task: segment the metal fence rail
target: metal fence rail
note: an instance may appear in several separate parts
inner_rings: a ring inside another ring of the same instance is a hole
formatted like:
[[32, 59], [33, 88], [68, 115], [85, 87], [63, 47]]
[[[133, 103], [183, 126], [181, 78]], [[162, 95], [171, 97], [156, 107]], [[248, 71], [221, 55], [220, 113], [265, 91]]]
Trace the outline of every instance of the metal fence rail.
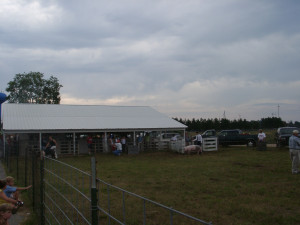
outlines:
[[45, 218], [46, 224], [88, 224], [86, 225], [92, 224], [92, 221], [90, 209], [91, 202], [90, 187], [91, 175], [85, 172], [63, 162], [46, 157], [45, 160], [44, 171], [45, 197], [44, 201], [45, 211]]
[[[104, 219], [106, 216], [107, 223], [104, 224], [119, 224], [123, 225], [128, 224], [132, 225], [133, 224], [171, 224], [169, 225], [178, 224], [205, 224], [210, 225], [213, 223], [204, 221], [164, 205], [118, 187], [110, 184], [100, 179], [97, 179], [98, 186], [99, 192], [99, 203], [98, 208], [100, 212], [104, 214]], [[132, 211], [136, 216], [138, 210], [141, 214], [132, 219], [131, 215]], [[159, 223], [155, 222], [154, 219], [158, 219]], [[113, 203], [116, 201], [117, 205]], [[126, 204], [128, 200], [129, 204]], [[117, 195], [118, 197], [112, 196]], [[132, 197], [134, 199], [129, 199]]]

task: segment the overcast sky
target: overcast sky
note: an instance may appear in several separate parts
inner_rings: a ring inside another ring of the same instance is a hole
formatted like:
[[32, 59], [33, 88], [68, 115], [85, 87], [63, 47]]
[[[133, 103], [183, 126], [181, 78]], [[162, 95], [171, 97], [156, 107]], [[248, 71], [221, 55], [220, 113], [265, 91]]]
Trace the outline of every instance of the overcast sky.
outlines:
[[150, 106], [171, 117], [186, 118], [221, 118], [225, 115], [229, 119], [257, 120], [278, 115], [285, 121], [300, 121], [300, 1], [296, 0], [160, 0], [114, 0], [110, 1], [90, 0], [42, 0], [38, 1], [24, 0], [0, 0], [0, 73], [1, 77], [0, 90], [5, 91], [8, 82], [12, 80], [17, 73], [42, 72], [47, 80], [53, 74], [63, 86], [61, 90], [61, 104], [78, 104]]

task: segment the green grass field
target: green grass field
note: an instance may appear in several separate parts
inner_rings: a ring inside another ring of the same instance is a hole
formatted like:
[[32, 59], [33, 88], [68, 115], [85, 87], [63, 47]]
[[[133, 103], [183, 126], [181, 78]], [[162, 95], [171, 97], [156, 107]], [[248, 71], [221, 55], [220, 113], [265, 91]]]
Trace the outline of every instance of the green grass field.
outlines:
[[[257, 151], [253, 148], [235, 146], [221, 149], [217, 152], [207, 152], [202, 155], [183, 155], [167, 152], [144, 153], [137, 155], [123, 155], [119, 157], [112, 155], [101, 154], [97, 155], [97, 172], [100, 179], [129, 191], [206, 221], [211, 221], [215, 224], [241, 224], [245, 225], [259, 224], [263, 225], [274, 224], [300, 224], [300, 208], [299, 199], [300, 175], [291, 175], [291, 164], [287, 149], [268, 148], [267, 151]], [[64, 161], [84, 170], [89, 170], [89, 157], [80, 157], [76, 158], [65, 158]], [[152, 224], [161, 224], [157, 222]]]

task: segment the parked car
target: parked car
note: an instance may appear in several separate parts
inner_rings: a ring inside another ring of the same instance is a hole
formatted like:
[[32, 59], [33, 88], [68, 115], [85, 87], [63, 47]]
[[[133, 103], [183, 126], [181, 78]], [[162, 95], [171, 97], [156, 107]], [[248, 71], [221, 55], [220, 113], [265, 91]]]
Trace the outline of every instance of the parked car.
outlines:
[[253, 135], [245, 133], [238, 129], [233, 129], [235, 130], [223, 130], [217, 135], [218, 139], [219, 145], [227, 146], [228, 145], [242, 145], [246, 144], [248, 146], [256, 146], [256, 143], [258, 139], [257, 135]]
[[289, 144], [289, 139], [292, 134], [293, 130], [298, 130], [300, 133], [300, 128], [296, 127], [281, 127], [277, 129], [275, 136], [276, 147], [281, 147], [288, 146]]

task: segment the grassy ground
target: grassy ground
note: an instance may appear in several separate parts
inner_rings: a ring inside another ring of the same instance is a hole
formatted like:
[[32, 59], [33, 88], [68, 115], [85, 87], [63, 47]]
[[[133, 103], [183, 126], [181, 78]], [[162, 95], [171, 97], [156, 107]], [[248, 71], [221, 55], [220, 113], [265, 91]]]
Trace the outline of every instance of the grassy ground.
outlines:
[[31, 205], [29, 205], [31, 201], [26, 194], [22, 194], [22, 200], [26, 203], [18, 212], [18, 213], [22, 213], [25, 219], [24, 220], [21, 224], [22, 225], [33, 225], [38, 224], [38, 221], [35, 214], [34, 214], [32, 210]]
[[[245, 225], [259, 224], [263, 225], [274, 224], [300, 224], [300, 210], [299, 197], [300, 175], [291, 175], [291, 162], [290, 162], [287, 149], [270, 148], [266, 151], [261, 152], [252, 148], [238, 147], [221, 148], [218, 152], [205, 153], [201, 156], [193, 155], [183, 155], [167, 152], [145, 153], [137, 155], [125, 155], [118, 157], [111, 155], [97, 155], [97, 161], [98, 177], [107, 182], [120, 187], [188, 214], [206, 221], [211, 221], [215, 224], [241, 224]], [[89, 157], [79, 157], [77, 158], [67, 158], [62, 160], [84, 170], [89, 170]], [[163, 224], [158, 222], [152, 224]]]

